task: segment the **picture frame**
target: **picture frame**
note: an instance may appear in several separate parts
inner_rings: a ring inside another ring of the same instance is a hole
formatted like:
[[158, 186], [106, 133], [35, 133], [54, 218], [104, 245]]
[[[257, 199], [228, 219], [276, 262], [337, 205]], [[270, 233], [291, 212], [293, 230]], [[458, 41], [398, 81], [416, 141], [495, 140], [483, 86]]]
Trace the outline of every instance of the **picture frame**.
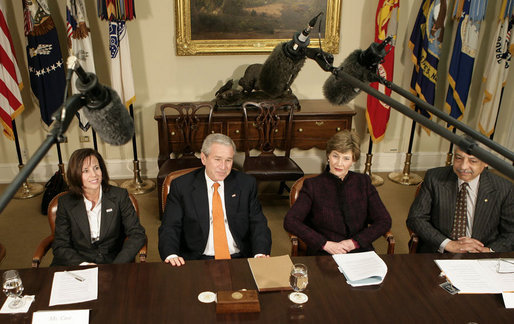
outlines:
[[[235, 22], [231, 25], [224, 20], [220, 21], [232, 28], [228, 33], [230, 37], [224, 37], [224, 33], [218, 33], [220, 38], [202, 39], [202, 32], [192, 33], [192, 21], [196, 20], [191, 15], [191, 2], [196, 0], [175, 0], [176, 44], [176, 55], [181, 56], [210, 55], [243, 54], [268, 54], [280, 43], [292, 39], [294, 32], [299, 32], [305, 28], [312, 17], [305, 21], [299, 30], [291, 31], [287, 34], [283, 31], [275, 36], [273, 32], [269, 37], [255, 38], [246, 37], [245, 32], [238, 32]], [[319, 47], [318, 26], [320, 20], [324, 22], [321, 27], [322, 36], [321, 43], [324, 51], [334, 54], [339, 52], [341, 6], [341, 0], [321, 0], [326, 3], [326, 8], [322, 8], [325, 13], [315, 26], [310, 35], [310, 47]], [[288, 10], [288, 6], [299, 6], [299, 0], [280, 0], [281, 9], [290, 16], [295, 15], [298, 11]], [[252, 9], [253, 21], [258, 25], [260, 21], [265, 19], [256, 19], [255, 15], [266, 15]], [[197, 18], [196, 21], [202, 21], [207, 26], [215, 26], [215, 21]], [[302, 0], [302, 4], [320, 3], [320, 0]], [[195, 10], [195, 17], [198, 17], [198, 10]], [[271, 20], [269, 16], [264, 16], [267, 20]], [[269, 28], [269, 21], [265, 27]], [[206, 18], [212, 18], [212, 14]], [[277, 23], [282, 21], [275, 19]], [[240, 17], [240, 22], [244, 20]]]

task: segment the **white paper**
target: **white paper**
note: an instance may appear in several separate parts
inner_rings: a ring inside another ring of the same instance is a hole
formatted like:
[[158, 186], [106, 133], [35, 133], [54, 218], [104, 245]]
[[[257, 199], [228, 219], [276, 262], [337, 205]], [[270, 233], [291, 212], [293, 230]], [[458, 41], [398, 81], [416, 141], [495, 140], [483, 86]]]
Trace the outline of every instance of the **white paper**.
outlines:
[[367, 252], [332, 255], [338, 266], [339, 270], [343, 273], [346, 278], [348, 283], [354, 287], [381, 284], [387, 273], [387, 266], [379, 256], [373, 251]]
[[35, 296], [33, 295], [26, 295], [22, 297], [24, 305], [18, 308], [13, 308], [9, 307], [10, 303], [16, 299], [13, 297], [8, 297], [0, 310], [0, 314], [19, 313], [27, 313], [31, 305], [35, 298]]
[[502, 293], [503, 298], [504, 302], [506, 308], [514, 308], [514, 293]]
[[514, 291], [514, 273], [497, 273], [497, 269], [498, 259], [471, 259], [469, 260], [435, 260], [436, 263], [443, 272], [452, 285], [459, 289], [461, 293], [489, 293], [496, 294], [504, 292]]
[[[50, 299], [49, 306], [77, 303], [93, 300], [97, 299], [98, 293], [98, 267], [66, 272], [56, 272], [54, 275]], [[83, 282], [78, 280], [71, 274], [75, 274], [85, 279]]]
[[33, 313], [32, 324], [89, 324], [89, 316], [90, 310], [70, 310], [48, 311], [39, 311]]

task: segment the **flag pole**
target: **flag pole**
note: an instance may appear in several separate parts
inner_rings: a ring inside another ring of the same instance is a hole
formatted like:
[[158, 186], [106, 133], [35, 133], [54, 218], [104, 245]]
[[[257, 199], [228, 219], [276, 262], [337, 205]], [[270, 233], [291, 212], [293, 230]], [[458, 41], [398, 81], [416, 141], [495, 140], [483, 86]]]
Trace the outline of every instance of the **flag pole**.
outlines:
[[[19, 189], [15, 194], [13, 198], [18, 199], [26, 199], [34, 197], [40, 194], [44, 191], [44, 187], [40, 184], [34, 183], [30, 183], [25, 179]], [[24, 166], [17, 132], [16, 124], [14, 118], [12, 121], [12, 129], [14, 137], [17, 154], [19, 163], [18, 167], [20, 172]]]
[[389, 179], [397, 183], [404, 185], [416, 185], [422, 182], [422, 178], [416, 174], [410, 173], [410, 169], [412, 153], [411, 154], [413, 141], [416, 125], [416, 121], [413, 119], [412, 123], [409, 142], [408, 151], [407, 151], [404, 165], [403, 172], [393, 172], [388, 175]]
[[368, 150], [368, 152], [366, 156], [366, 160], [364, 174], [368, 174], [371, 179], [372, 184], [376, 187], [380, 186], [384, 184], [384, 179], [378, 175], [372, 174], [371, 170], [372, 160], [373, 155], [372, 152], [373, 143], [371, 135], [370, 136]]
[[[455, 145], [451, 142], [450, 141], [449, 150], [447, 154], [446, 163], [445, 161], [445, 166], [449, 166], [452, 165], [453, 157], [453, 145]], [[456, 134], [456, 129], [454, 126], [453, 131], [453, 133]]]
[[[133, 152], [134, 158], [133, 162], [134, 168], [133, 172], [134, 176], [132, 180], [128, 180], [122, 183], [121, 187], [125, 188], [131, 193], [136, 195], [143, 194], [150, 192], [155, 188], [155, 183], [149, 179], [142, 180], [140, 172], [140, 166], [137, 154], [137, 149], [135, 131], [132, 140]], [[133, 104], [130, 104], [129, 109], [131, 118], [134, 122]]]

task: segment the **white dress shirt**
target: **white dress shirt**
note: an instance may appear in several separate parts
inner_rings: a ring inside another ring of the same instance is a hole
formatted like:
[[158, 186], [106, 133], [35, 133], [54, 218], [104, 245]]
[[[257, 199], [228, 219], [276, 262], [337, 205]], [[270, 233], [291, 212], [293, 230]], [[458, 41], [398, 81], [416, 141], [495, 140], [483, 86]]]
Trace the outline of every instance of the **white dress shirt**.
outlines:
[[97, 203], [93, 208], [93, 202], [88, 200], [84, 195], [84, 201], [88, 219], [90, 228], [91, 242], [93, 243], [99, 240], [100, 236], [101, 218], [102, 194], [102, 190], [100, 190], [99, 198]]

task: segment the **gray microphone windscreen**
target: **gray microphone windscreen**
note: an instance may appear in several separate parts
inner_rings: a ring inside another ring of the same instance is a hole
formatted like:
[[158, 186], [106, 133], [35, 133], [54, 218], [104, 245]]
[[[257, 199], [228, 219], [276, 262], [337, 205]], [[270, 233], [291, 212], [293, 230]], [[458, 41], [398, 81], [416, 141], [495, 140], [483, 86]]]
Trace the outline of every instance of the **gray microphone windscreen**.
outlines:
[[299, 59], [292, 59], [285, 54], [283, 47], [289, 45], [286, 43], [281, 43], [276, 46], [263, 65], [258, 80], [258, 87], [272, 97], [277, 97], [283, 94], [290, 86], [303, 66], [306, 60], [305, 56]]
[[109, 92], [111, 100], [103, 108], [97, 109], [91, 109], [85, 106], [82, 109], [90, 124], [103, 141], [112, 145], [122, 145], [131, 140], [134, 135], [134, 123], [126, 108], [122, 103], [117, 93], [112, 89], [108, 87], [105, 87]]
[[[323, 92], [326, 99], [333, 104], [340, 105], [344, 105], [352, 100], [360, 93], [360, 89], [357, 89], [347, 82], [337, 77], [333, 73], [325, 82], [323, 86]], [[359, 49], [351, 53], [341, 64], [338, 68], [365, 83], [370, 82], [370, 71], [358, 62], [359, 57], [363, 51]]]

